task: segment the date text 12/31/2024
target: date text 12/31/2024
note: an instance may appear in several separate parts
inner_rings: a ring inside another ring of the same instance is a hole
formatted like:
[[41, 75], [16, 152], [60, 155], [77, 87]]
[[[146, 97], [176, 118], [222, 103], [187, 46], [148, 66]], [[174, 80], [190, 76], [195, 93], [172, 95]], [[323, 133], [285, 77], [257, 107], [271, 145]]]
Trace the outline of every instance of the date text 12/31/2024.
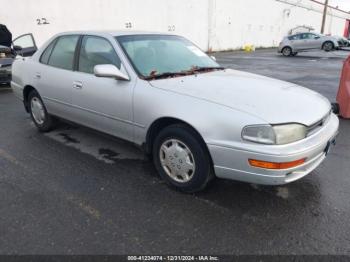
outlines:
[[128, 256], [127, 259], [129, 261], [219, 261], [219, 257], [213, 256], [208, 256], [202, 255], [204, 256]]

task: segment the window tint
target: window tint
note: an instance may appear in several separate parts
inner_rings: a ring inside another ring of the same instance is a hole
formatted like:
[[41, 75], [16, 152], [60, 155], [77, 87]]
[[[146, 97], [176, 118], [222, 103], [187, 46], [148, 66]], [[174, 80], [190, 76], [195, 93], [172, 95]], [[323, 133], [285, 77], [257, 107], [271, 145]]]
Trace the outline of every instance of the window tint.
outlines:
[[41, 56], [40, 61], [41, 63], [46, 64], [47, 64], [49, 59], [52, 52], [52, 50], [56, 42], [56, 40], [54, 40], [54, 42], [53, 40], [45, 50]]
[[63, 36], [58, 39], [54, 49], [53, 50], [50, 58], [49, 59], [49, 65], [60, 68], [69, 70], [73, 70], [73, 67], [74, 55], [79, 36], [73, 35], [75, 36]]
[[96, 65], [107, 64], [112, 64], [120, 69], [121, 63], [119, 58], [110, 42], [103, 38], [99, 37], [89, 36], [84, 36], [79, 56], [79, 62], [78, 71], [93, 74], [93, 70]]

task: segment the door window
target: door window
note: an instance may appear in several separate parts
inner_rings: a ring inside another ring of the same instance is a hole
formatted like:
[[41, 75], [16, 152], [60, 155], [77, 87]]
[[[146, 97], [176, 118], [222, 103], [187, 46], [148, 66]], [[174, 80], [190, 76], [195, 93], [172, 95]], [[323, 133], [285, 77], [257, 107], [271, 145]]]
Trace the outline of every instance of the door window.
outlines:
[[305, 33], [301, 35], [303, 36], [301, 37], [303, 40], [314, 39], [314, 35], [309, 33]]
[[78, 71], [93, 74], [94, 67], [97, 65], [106, 64], [111, 64], [116, 66], [119, 70], [121, 66], [121, 62], [115, 51], [113, 47], [108, 40], [100, 37], [90, 36], [85, 36], [83, 39], [79, 57]]
[[27, 34], [22, 36], [21, 36], [17, 38], [13, 41], [13, 45], [16, 46], [20, 46], [22, 49], [27, 48], [36, 47], [36, 45], [33, 37], [32, 34]]
[[75, 51], [79, 37], [78, 35], [71, 35], [67, 36], [62, 36], [58, 39], [56, 44], [49, 59], [48, 64], [55, 67], [68, 70], [73, 70], [73, 66], [74, 58]]

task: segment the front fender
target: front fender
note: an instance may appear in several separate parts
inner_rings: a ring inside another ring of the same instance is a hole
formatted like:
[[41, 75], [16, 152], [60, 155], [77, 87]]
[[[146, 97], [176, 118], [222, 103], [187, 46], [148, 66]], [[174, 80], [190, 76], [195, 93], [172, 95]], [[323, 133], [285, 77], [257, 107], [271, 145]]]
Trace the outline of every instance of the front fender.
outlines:
[[235, 141], [241, 141], [241, 133], [244, 126], [255, 124], [267, 124], [264, 120], [258, 118], [247, 113], [208, 101], [201, 99], [177, 93], [164, 89], [154, 87], [145, 81], [139, 81], [135, 89], [134, 100], [135, 144], [141, 145], [146, 142], [147, 133], [152, 124], [158, 119], [168, 117], [178, 119], [192, 126], [202, 137], [207, 144], [226, 145], [230, 142]]

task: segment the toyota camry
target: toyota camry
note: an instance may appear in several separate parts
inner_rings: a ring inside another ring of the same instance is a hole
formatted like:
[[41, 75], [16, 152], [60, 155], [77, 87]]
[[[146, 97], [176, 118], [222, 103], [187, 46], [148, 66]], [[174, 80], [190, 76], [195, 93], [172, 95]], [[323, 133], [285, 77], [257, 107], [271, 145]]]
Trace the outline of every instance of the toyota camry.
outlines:
[[69, 32], [56, 35], [30, 58], [17, 58], [13, 65], [11, 84], [15, 94], [23, 101], [25, 108], [40, 132], [48, 132], [53, 128], [57, 118], [65, 119], [129, 141], [141, 147], [150, 155], [159, 174], [168, 184], [184, 192], [194, 192], [202, 190], [215, 177], [242, 181], [256, 184], [273, 185], [287, 184], [302, 178], [317, 168], [326, 157], [338, 133], [339, 119], [332, 113], [330, 102], [320, 94], [295, 84], [245, 72], [238, 71], [222, 67], [193, 43], [181, 36], [156, 33], [132, 32]]

